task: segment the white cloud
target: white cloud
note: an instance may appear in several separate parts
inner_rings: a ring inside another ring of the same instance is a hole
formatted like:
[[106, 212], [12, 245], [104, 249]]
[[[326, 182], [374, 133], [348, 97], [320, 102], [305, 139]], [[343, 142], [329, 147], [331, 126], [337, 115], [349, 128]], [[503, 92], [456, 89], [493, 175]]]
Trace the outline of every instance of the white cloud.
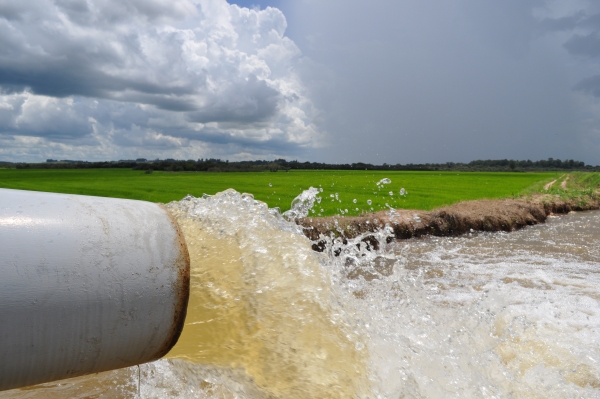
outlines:
[[[4, 160], [53, 158], [71, 152], [83, 158], [122, 158], [136, 152], [149, 152], [157, 156], [190, 155], [194, 151], [219, 153], [292, 154], [321, 144], [322, 134], [314, 123], [318, 114], [295, 70], [302, 56], [296, 45], [285, 35], [286, 19], [278, 9], [252, 10], [229, 4], [224, 0], [57, 0], [21, 1], [3, 1], [0, 7], [0, 138], [17, 146], [5, 147], [0, 154]], [[25, 144], [22, 138], [27, 136], [40, 138]]]

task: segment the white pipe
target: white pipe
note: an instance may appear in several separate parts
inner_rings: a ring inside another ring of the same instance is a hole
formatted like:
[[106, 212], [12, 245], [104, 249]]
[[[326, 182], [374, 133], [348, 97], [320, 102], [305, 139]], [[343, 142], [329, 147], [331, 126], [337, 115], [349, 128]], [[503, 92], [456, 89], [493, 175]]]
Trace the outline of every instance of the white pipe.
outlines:
[[175, 344], [183, 327], [189, 292], [189, 258], [183, 237], [177, 224], [161, 205], [140, 201], [0, 189], [0, 391], [138, 364], [161, 358]]

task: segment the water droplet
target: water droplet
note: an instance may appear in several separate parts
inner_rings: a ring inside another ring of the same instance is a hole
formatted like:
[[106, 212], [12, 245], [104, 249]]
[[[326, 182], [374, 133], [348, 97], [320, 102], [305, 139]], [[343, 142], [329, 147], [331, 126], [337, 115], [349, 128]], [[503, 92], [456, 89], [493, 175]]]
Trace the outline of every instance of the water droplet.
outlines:
[[370, 205], [372, 204], [372, 200], [368, 199], [370, 200], [367, 200], [367, 204]]
[[388, 178], [385, 178], [381, 180], [376, 184], [380, 185], [389, 184], [391, 183], [391, 180]]
[[355, 208], [356, 211], [359, 211], [359, 208]]
[[355, 203], [357, 203], [357, 199], [353, 199], [353, 203], [357, 204]]
[[334, 194], [330, 194], [330, 197], [333, 198], [335, 197]]
[[401, 196], [404, 196], [406, 193], [405, 189], [403, 188], [402, 187], [399, 193]]
[[414, 220], [418, 223], [422, 222], [421, 221], [420, 217], [416, 214], [413, 215]]
[[394, 194], [393, 191], [390, 191], [389, 194], [391, 196], [395, 195]]
[[348, 209], [345, 209], [344, 212], [347, 213], [348, 213]]
[[272, 183], [269, 183], [269, 187], [272, 187]]
[[320, 192], [323, 192], [323, 188], [321, 186], [319, 189]]
[[315, 201], [317, 197], [317, 193], [319, 192], [316, 188], [310, 187], [309, 189], [304, 191], [293, 200], [291, 205], [291, 209], [287, 211], [283, 214], [288, 220], [292, 220], [299, 217], [306, 217], [313, 206]]

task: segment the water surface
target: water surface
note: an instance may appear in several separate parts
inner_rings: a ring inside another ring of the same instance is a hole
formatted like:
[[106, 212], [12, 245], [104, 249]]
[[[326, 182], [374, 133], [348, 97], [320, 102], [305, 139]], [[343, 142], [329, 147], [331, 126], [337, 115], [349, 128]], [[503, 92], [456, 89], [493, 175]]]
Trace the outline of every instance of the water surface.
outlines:
[[333, 237], [326, 253], [315, 253], [298, 228], [250, 196], [229, 191], [212, 197], [186, 200], [170, 204], [184, 230], [192, 261], [192, 291], [188, 316], [182, 337], [167, 359], [136, 367], [0, 393], [0, 398], [93, 398], [98, 397], [151, 398], [600, 398], [600, 212], [586, 212], [551, 218], [547, 223], [511, 233], [478, 233], [456, 238], [429, 237], [392, 243], [373, 253], [353, 244], [344, 246]]

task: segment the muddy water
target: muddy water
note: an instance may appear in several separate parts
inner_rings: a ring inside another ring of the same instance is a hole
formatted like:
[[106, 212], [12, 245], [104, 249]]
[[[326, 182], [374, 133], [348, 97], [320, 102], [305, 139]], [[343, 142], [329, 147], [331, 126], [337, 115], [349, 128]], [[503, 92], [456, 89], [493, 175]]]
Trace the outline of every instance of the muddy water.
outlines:
[[183, 335], [167, 359], [137, 367], [1, 393], [0, 398], [94, 398], [99, 397], [150, 398], [600, 398], [600, 212], [579, 213], [551, 219], [545, 224], [510, 233], [473, 234], [458, 238], [427, 238], [393, 243], [374, 253], [332, 241], [330, 253], [342, 251], [340, 256], [315, 253], [296, 227], [248, 196], [229, 192], [213, 197], [170, 204], [185, 233], [192, 259], [192, 295]]
[[189, 248], [192, 267], [192, 295], [188, 310], [184, 332], [168, 358], [182, 359], [197, 364], [206, 364], [229, 369], [243, 369], [266, 395], [284, 398], [306, 397], [325, 398], [347, 398], [358, 392], [362, 377], [366, 374], [363, 352], [356, 349], [360, 341], [344, 318], [342, 307], [332, 300], [331, 280], [320, 261], [307, 242], [300, 244], [295, 226], [291, 226], [269, 213], [264, 204], [255, 202], [252, 197], [231, 192], [207, 201], [187, 201], [169, 206], [182, 228]]

